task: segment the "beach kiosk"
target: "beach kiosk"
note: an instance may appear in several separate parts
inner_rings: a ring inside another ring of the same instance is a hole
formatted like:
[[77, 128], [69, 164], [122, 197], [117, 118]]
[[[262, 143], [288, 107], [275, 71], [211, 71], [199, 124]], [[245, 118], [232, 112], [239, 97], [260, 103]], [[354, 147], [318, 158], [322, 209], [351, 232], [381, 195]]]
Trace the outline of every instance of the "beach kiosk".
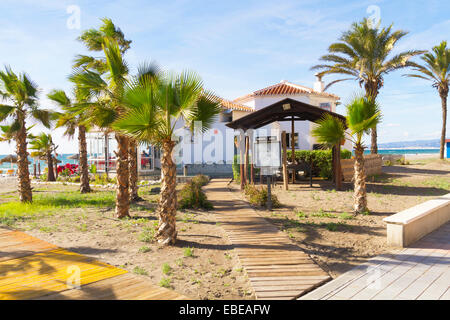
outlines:
[[[117, 143], [112, 133], [106, 133], [100, 130], [91, 130], [87, 135], [87, 142], [88, 162], [89, 166], [95, 165], [97, 172], [102, 173], [115, 173], [116, 169], [116, 159]], [[152, 175], [159, 172], [160, 168], [160, 149], [153, 146], [138, 145], [137, 150], [138, 176]]]

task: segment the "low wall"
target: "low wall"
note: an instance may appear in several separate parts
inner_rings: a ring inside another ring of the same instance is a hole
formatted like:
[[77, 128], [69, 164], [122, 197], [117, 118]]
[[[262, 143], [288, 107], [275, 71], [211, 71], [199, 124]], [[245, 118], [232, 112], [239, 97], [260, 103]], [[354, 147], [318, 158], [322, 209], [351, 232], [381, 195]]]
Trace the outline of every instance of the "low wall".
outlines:
[[[382, 156], [378, 154], [373, 155], [364, 155], [364, 162], [365, 172], [367, 177], [377, 174], [382, 174]], [[341, 159], [341, 165], [344, 181], [352, 181], [354, 174], [354, 159]]]
[[[187, 176], [194, 176], [198, 174], [203, 174], [208, 176], [214, 178], [232, 177], [232, 164], [187, 164]], [[181, 168], [177, 168], [177, 174], [184, 174], [183, 167], [179, 167]]]
[[413, 207], [400, 212], [382, 220], [387, 223], [387, 242], [389, 246], [404, 247], [410, 245], [449, 221], [450, 221], [450, 194], [448, 194], [438, 198], [430, 200]]

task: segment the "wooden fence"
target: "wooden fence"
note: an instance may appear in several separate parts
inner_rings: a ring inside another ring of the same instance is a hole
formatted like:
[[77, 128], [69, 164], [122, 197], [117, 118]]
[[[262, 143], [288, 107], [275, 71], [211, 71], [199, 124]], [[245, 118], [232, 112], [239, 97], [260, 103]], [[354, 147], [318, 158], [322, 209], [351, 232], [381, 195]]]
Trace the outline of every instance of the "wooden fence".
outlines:
[[[378, 154], [372, 155], [364, 155], [365, 164], [364, 166], [365, 168], [366, 177], [382, 173], [382, 156]], [[341, 165], [344, 181], [352, 181], [354, 174], [354, 159], [341, 159]]]

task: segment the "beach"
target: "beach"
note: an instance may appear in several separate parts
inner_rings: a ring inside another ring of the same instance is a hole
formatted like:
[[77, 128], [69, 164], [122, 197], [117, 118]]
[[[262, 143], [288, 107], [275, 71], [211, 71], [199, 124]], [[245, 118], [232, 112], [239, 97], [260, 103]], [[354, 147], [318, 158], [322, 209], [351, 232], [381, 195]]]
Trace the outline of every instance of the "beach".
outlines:
[[16, 191], [17, 189], [17, 177], [0, 177], [0, 195], [3, 194]]

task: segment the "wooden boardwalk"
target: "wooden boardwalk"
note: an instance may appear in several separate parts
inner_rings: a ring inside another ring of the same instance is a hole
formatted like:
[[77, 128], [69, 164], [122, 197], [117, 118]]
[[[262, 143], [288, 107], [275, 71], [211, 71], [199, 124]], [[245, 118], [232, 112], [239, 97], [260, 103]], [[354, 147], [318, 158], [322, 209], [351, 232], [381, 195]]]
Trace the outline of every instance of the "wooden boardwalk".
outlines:
[[417, 299], [436, 300], [450, 300], [450, 222], [438, 229], [408, 248], [389, 254], [378, 256], [344, 274], [301, 298], [307, 300], [329, 299], [362, 300], [413, 300]]
[[[86, 256], [65, 250], [46, 242], [33, 237], [22, 232], [0, 228], [0, 300], [33, 299], [131, 299], [135, 300], [144, 299], [158, 300], [179, 299], [187, 298], [173, 291], [153, 285], [148, 280], [127, 273], [127, 271], [95, 260]], [[79, 278], [79, 288], [74, 288], [77, 284]]]
[[242, 265], [247, 273], [257, 299], [294, 299], [331, 279], [329, 275], [324, 271], [306, 254], [297, 246], [292, 243], [288, 236], [258, 214], [245, 202], [234, 197], [227, 187], [228, 180], [222, 179], [214, 179], [204, 188], [207, 194], [208, 199], [213, 202], [217, 220], [226, 232]]

